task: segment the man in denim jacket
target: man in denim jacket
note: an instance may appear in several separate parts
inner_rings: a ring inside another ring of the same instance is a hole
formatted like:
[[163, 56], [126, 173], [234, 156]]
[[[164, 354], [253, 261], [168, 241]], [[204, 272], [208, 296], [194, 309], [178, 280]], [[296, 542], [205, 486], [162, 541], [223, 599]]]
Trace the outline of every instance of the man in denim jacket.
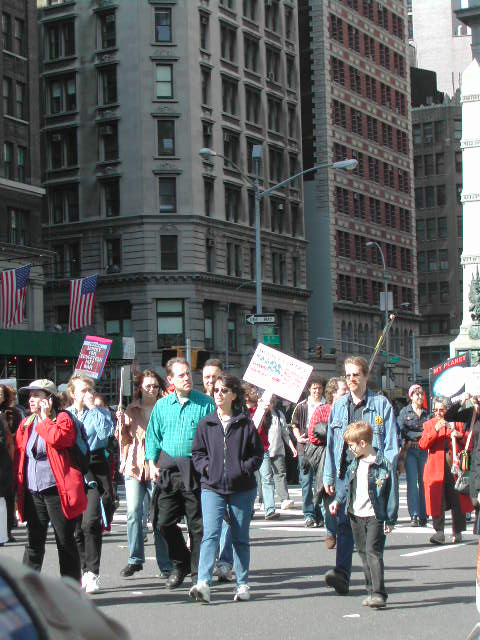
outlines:
[[[345, 472], [351, 457], [342, 437], [349, 423], [361, 420], [365, 421], [373, 427], [373, 447], [385, 457], [395, 470], [398, 451], [398, 440], [396, 419], [391, 405], [383, 395], [375, 395], [367, 389], [368, 373], [368, 362], [362, 357], [356, 356], [345, 359], [345, 375], [349, 392], [335, 403], [330, 414], [327, 438], [327, 445], [323, 481], [327, 494], [334, 497], [337, 483], [345, 483]], [[350, 522], [341, 505], [337, 514], [337, 536], [336, 567], [325, 574], [326, 585], [333, 587], [338, 594], [344, 595], [348, 593], [352, 562], [352, 556], [354, 543]]]

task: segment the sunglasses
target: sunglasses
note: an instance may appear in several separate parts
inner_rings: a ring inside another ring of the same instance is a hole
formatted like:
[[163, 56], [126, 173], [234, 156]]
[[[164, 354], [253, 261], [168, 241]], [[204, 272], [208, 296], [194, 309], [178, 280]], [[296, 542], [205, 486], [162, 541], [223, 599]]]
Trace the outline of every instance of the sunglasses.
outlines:
[[148, 385], [144, 385], [144, 387], [146, 390], [151, 389], [157, 389], [161, 387], [157, 384], [146, 384]]
[[231, 389], [225, 387], [223, 388], [214, 387], [214, 393], [225, 395], [231, 392]]

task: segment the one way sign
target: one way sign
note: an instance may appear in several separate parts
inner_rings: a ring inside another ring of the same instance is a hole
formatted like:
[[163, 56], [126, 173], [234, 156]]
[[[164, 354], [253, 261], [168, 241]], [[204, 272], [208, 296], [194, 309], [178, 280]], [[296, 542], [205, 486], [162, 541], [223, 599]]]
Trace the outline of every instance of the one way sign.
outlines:
[[252, 325], [259, 324], [263, 324], [272, 325], [276, 324], [276, 315], [268, 315], [252, 314], [245, 317], [245, 322]]

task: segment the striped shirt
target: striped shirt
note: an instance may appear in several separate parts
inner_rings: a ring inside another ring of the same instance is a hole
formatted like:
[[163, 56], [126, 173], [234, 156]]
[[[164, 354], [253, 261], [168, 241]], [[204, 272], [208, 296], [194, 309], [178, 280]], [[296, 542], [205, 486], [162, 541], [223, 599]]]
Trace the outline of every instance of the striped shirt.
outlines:
[[192, 389], [187, 399], [183, 404], [179, 402], [176, 392], [170, 394], [158, 400], [155, 405], [148, 423], [145, 444], [145, 460], [157, 461], [159, 455], [162, 450], [171, 457], [191, 457], [192, 443], [199, 420], [216, 409], [211, 397]]

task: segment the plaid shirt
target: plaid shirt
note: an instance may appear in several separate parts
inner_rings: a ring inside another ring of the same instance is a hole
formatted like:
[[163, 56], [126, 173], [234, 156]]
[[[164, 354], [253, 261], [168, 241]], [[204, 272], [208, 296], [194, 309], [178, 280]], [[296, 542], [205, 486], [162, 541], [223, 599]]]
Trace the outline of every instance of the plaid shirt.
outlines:
[[329, 418], [332, 406], [331, 404], [322, 404], [316, 408], [310, 420], [308, 427], [308, 437], [311, 443], [317, 446], [322, 444], [320, 440], [314, 436], [314, 430], [316, 423], [328, 423]]
[[192, 443], [199, 420], [214, 410], [215, 406], [211, 398], [193, 389], [185, 402], [181, 405], [175, 392], [168, 395], [157, 401], [152, 412], [147, 428], [145, 444], [145, 460], [157, 461], [159, 455], [162, 450], [171, 457], [191, 457]]

